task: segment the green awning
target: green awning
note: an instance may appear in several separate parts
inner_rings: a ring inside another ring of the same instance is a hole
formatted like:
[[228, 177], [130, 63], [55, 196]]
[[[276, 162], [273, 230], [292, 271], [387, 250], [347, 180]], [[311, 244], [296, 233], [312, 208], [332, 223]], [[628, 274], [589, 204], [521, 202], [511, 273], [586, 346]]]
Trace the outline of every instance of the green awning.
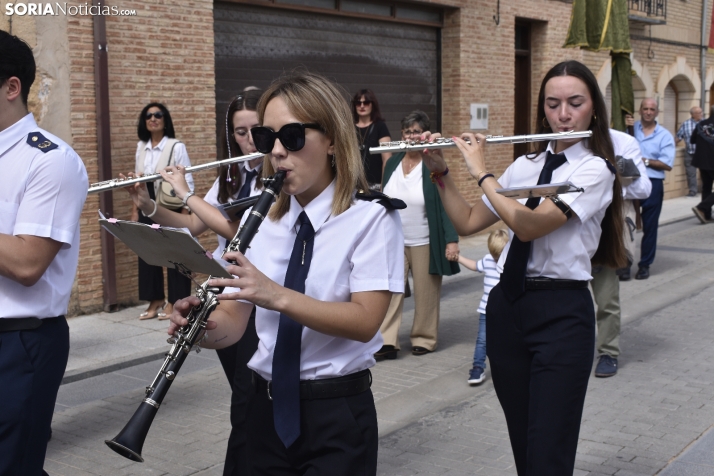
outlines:
[[570, 25], [566, 41], [564, 47], [579, 47], [594, 51], [609, 50], [615, 53], [630, 53], [632, 49], [630, 44], [629, 31], [628, 9], [627, 0], [574, 0], [572, 9]]
[[612, 59], [612, 77], [611, 81], [612, 103], [612, 114], [611, 127], [621, 131], [625, 130], [624, 114], [633, 114], [634, 108], [634, 97], [632, 85], [632, 71], [629, 53], [633, 51], [630, 44], [627, 0], [574, 0], [573, 4], [569, 29], [564, 47], [579, 47], [593, 51], [610, 50]]

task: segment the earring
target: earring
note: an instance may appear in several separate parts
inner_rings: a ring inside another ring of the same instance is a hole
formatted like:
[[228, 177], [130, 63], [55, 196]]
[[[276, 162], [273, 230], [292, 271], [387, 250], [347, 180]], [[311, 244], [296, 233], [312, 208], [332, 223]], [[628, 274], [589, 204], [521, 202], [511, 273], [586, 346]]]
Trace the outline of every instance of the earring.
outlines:
[[335, 154], [333, 154], [332, 157], [331, 163], [331, 167], [334, 168], [336, 167], [335, 160]]
[[594, 113], [593, 117], [593, 121], [596, 121], [597, 119], [597, 117]]

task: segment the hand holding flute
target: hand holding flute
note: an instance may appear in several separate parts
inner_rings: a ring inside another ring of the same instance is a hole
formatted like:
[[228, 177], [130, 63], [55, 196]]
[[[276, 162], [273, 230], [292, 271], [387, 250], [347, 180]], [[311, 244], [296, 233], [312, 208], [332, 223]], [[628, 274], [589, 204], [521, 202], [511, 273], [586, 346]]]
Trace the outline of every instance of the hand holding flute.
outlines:
[[[483, 145], [487, 137], [481, 134], [463, 133], [460, 138], [455, 136], [450, 139], [456, 147], [462, 152], [469, 172], [472, 176], [478, 180], [482, 174], [486, 173], [485, 159], [483, 151]], [[448, 168], [443, 156], [441, 149], [425, 148], [422, 152], [424, 163], [430, 171], [435, 176], [443, 177], [445, 172]], [[435, 133], [425, 132], [422, 136], [422, 141], [436, 141], [442, 137], [440, 133]]]

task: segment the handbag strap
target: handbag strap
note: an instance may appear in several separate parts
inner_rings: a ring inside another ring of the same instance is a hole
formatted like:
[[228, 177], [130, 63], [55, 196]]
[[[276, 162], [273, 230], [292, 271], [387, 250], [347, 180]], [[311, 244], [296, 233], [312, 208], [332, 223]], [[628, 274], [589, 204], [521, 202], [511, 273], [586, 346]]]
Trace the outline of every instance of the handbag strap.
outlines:
[[[176, 139], [167, 139], [165, 146], [157, 163], [155, 171], [157, 173], [170, 165], [173, 157], [173, 153], [175, 146], [181, 142]], [[160, 177], [156, 182], [158, 183], [162, 181]]]

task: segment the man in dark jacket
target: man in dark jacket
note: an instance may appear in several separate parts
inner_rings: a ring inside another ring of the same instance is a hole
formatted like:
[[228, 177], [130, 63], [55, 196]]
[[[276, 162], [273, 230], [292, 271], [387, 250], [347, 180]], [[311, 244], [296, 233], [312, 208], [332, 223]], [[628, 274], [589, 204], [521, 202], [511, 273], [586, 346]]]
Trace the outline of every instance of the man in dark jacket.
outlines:
[[712, 189], [714, 182], [714, 106], [711, 106], [709, 118], [699, 122], [694, 130], [690, 139], [691, 143], [696, 144], [696, 149], [692, 164], [699, 169], [702, 180], [702, 201], [692, 209], [697, 218], [703, 223], [711, 221], [712, 206], [714, 206], [714, 193], [712, 193]]

